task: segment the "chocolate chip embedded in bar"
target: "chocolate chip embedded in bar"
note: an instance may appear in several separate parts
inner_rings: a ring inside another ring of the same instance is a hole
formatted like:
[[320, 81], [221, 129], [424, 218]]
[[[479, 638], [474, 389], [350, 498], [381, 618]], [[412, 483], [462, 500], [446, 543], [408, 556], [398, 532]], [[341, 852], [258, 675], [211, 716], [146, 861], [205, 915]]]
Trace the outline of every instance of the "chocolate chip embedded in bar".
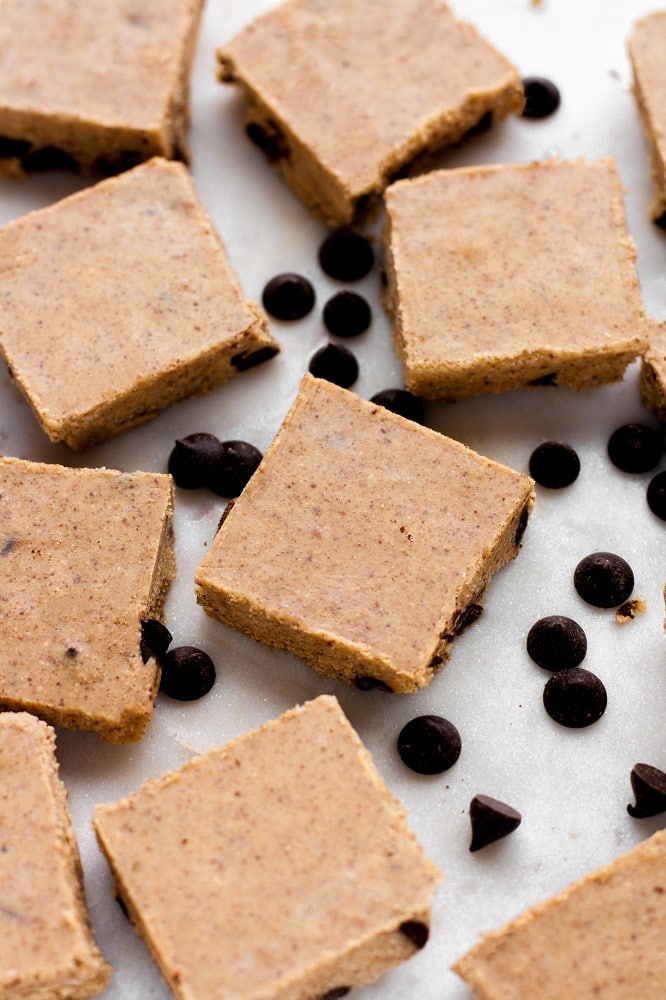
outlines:
[[340, 997], [414, 955], [428, 940], [431, 902], [440, 873], [423, 852], [407, 824], [405, 809], [389, 792], [335, 698], [323, 695], [204, 755], [156, 781], [150, 781], [124, 801], [96, 808], [93, 820], [98, 839], [114, 873], [118, 889], [132, 919], [179, 1000], [250, 1000], [261, 996], [279, 1000], [310, 1000], [315, 997]]
[[196, 575], [197, 598], [209, 614], [269, 645], [289, 649], [317, 670], [363, 688], [378, 687], [392, 691], [413, 691], [429, 683], [437, 666], [441, 666], [469, 605], [476, 605], [492, 574], [519, 552], [519, 536], [533, 502], [533, 480], [482, 457], [462, 445], [309, 373], [303, 378], [298, 396], [254, 475], [221, 526]]
[[3, 889], [0, 910], [0, 995], [6, 1000], [29, 998], [83, 998], [101, 993], [108, 985], [110, 970], [93, 940], [83, 887], [80, 857], [55, 754], [55, 735], [52, 727], [24, 712], [0, 713], [0, 786], [3, 792], [0, 813], [0, 883]]
[[628, 50], [633, 72], [633, 90], [639, 115], [648, 146], [651, 173], [654, 191], [649, 213], [654, 222], [662, 228], [666, 228], [666, 90], [664, 86], [663, 63], [663, 53], [666, 46], [666, 11], [661, 10], [647, 15], [634, 24], [628, 42]]
[[501, 392], [544, 382], [581, 389], [621, 379], [628, 364], [644, 351], [647, 335], [635, 265], [635, 249], [626, 232], [620, 184], [613, 161], [576, 159], [450, 169], [395, 183], [386, 191], [387, 221], [385, 236], [386, 305], [394, 317], [396, 339], [407, 389], [423, 397], [455, 400], [491, 392]]
[[269, 356], [278, 351], [263, 314], [253, 302], [246, 302], [219, 239], [197, 198], [190, 175], [183, 165], [158, 158], [14, 221], [0, 230], [0, 250], [5, 264], [0, 275], [1, 351], [48, 437], [78, 450], [146, 421], [177, 400], [209, 391], [248, 365], [239, 362], [269, 348]]
[[118, 172], [156, 155], [187, 160], [187, 130], [189, 115], [189, 76], [203, 0], [135, 0], [130, 7], [97, 0], [75, 5], [66, 0], [4, 0], [0, 12], [0, 172], [23, 173], [55, 168]]
[[247, 132], [307, 206], [332, 226], [348, 225], [381, 194], [389, 179], [418, 157], [457, 141], [480, 121], [520, 113], [524, 102], [520, 74], [470, 24], [457, 20], [442, 0], [365, 0], [360, 4], [353, 0], [288, 0], [251, 23], [219, 51], [220, 79], [240, 83], [247, 96]]
[[97, 731], [109, 742], [129, 742], [140, 738], [151, 716], [159, 679], [155, 649], [146, 647], [146, 631], [155, 634], [155, 627], [146, 627], [147, 620], [161, 618], [165, 597], [175, 570], [172, 533], [173, 485], [169, 476], [139, 472], [129, 474], [103, 469], [76, 469], [0, 457], [0, 572], [3, 578], [0, 617], [2, 652], [0, 659], [0, 708], [30, 711], [55, 725]]
[[520, 1000], [547, 996], [551, 1000], [595, 1000], [598, 996], [615, 1000], [662, 1000], [666, 978], [666, 952], [662, 946], [666, 932], [666, 831], [661, 831], [609, 864], [584, 878], [550, 899], [526, 911], [504, 927], [485, 936], [480, 943], [455, 963], [453, 969], [473, 990], [478, 1000]]

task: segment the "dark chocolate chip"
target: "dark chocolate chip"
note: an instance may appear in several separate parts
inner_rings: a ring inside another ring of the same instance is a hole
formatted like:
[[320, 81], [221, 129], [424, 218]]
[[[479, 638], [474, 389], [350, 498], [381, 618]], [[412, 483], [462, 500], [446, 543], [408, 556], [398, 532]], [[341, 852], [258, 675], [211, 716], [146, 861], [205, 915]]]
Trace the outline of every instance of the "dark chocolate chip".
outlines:
[[659, 434], [652, 428], [642, 424], [630, 423], [617, 428], [609, 438], [607, 449], [610, 460], [618, 468], [625, 472], [638, 474], [646, 472], [654, 468], [660, 461], [663, 451], [663, 445]]
[[231, 361], [232, 366], [238, 371], [244, 371], [257, 366], [272, 358], [280, 352], [277, 347], [267, 345], [249, 353], [240, 353], [232, 356]]
[[557, 385], [557, 372], [550, 372], [528, 381], [527, 385], [536, 387], [541, 386], [551, 387]]
[[78, 657], [78, 651], [76, 647], [71, 646], [66, 649], [65, 653], [66, 657], [72, 659]]
[[329, 381], [344, 388], [349, 388], [354, 384], [358, 377], [359, 372], [358, 363], [353, 353], [343, 346], [330, 343], [320, 349], [311, 357], [308, 368], [310, 373], [315, 376]]
[[457, 614], [454, 620], [453, 633], [455, 636], [460, 635], [466, 629], [476, 622], [483, 613], [483, 606], [476, 603], [471, 603], [467, 608]]
[[547, 117], [556, 111], [560, 104], [561, 99], [559, 90], [553, 82], [545, 78], [536, 76], [524, 77], [522, 82], [525, 95], [525, 103], [522, 113], [522, 117], [536, 119]]
[[31, 148], [31, 142], [27, 140], [12, 138], [1, 134], [0, 139], [0, 158], [20, 158], [26, 155]]
[[393, 693], [392, 688], [385, 682], [368, 675], [362, 675], [354, 677], [354, 686], [360, 690], [366, 691], [373, 690], [377, 690], [389, 693]]
[[405, 389], [395, 388], [388, 388], [378, 392], [371, 397], [371, 402], [381, 406], [408, 419], [422, 424], [425, 416], [425, 407], [422, 399]]
[[561, 725], [571, 728], [584, 728], [596, 722], [604, 713], [607, 703], [607, 693], [601, 680], [593, 673], [580, 667], [572, 667], [554, 673], [545, 686], [543, 696], [544, 705], [551, 718]]
[[234, 498], [238, 497], [260, 464], [262, 457], [261, 452], [254, 446], [244, 441], [231, 440], [222, 442], [218, 454], [216, 463], [210, 470], [206, 483], [209, 489], [218, 495], [224, 497]]
[[528, 524], [529, 516], [529, 506], [526, 504], [522, 509], [519, 518], [514, 539], [515, 545], [520, 545], [525, 533]]
[[55, 146], [49, 145], [32, 151], [23, 156], [21, 162], [23, 170], [27, 173], [55, 170], [71, 170], [78, 171], [78, 163], [70, 154]]
[[160, 690], [173, 699], [184, 701], [197, 700], [209, 692], [215, 683], [216, 675], [215, 667], [210, 657], [200, 649], [190, 646], [181, 646], [169, 650], [161, 660], [162, 669]]
[[633, 818], [647, 818], [666, 811], [666, 773], [654, 766], [643, 763], [637, 763], [632, 769], [630, 776], [631, 783], [636, 801], [635, 805], [629, 804], [626, 809]]
[[530, 629], [527, 636], [527, 651], [532, 660], [544, 669], [555, 671], [577, 666], [584, 660], [587, 650], [587, 641], [585, 632], [577, 622], [565, 616], [559, 615], [551, 615], [538, 620]]
[[607, 552], [597, 552], [589, 555], [579, 562], [574, 573], [574, 582], [575, 588], [581, 598], [595, 607], [606, 608], [616, 607], [625, 602], [632, 593], [634, 585], [634, 575], [628, 563], [620, 556]]
[[202, 432], [189, 435], [175, 442], [168, 461], [168, 471], [172, 476], [177, 486], [184, 489], [198, 489], [206, 485], [211, 474], [219, 462], [222, 445], [218, 438], [214, 435]]
[[429, 927], [421, 921], [413, 920], [408, 920], [400, 924], [399, 928], [400, 932], [412, 942], [417, 949], [422, 949], [427, 943], [429, 936]]
[[438, 715], [423, 715], [413, 719], [403, 727], [398, 738], [398, 751], [404, 763], [414, 771], [424, 774], [437, 774], [447, 770], [457, 761], [461, 751], [461, 739], [458, 730], [452, 723]]
[[374, 263], [374, 252], [370, 243], [364, 236], [350, 229], [339, 229], [330, 234], [321, 245], [318, 256], [319, 262], [323, 270], [328, 276], [341, 281], [354, 281], [362, 279], [370, 272]]
[[521, 814], [509, 805], [489, 796], [477, 795], [472, 800], [470, 804], [470, 818], [472, 830], [472, 838], [469, 850], [474, 852], [506, 836], [512, 832], [520, 825], [522, 818]]
[[650, 482], [648, 486], [646, 495], [648, 505], [653, 514], [662, 520], [666, 520], [666, 471], [662, 471], [655, 476]]
[[339, 337], [352, 337], [360, 335], [367, 330], [371, 322], [371, 309], [367, 302], [362, 296], [350, 291], [341, 291], [331, 297], [326, 303], [323, 310], [323, 320], [327, 330], [332, 334]]
[[560, 489], [568, 486], [576, 480], [580, 471], [580, 461], [576, 452], [570, 445], [565, 442], [557, 440], [550, 440], [541, 444], [532, 452], [529, 462], [529, 471], [531, 476], [539, 485], [552, 489]]
[[267, 312], [275, 318], [284, 321], [294, 321], [303, 318], [312, 310], [315, 302], [315, 291], [309, 280], [303, 276], [295, 273], [286, 272], [277, 275], [267, 282], [262, 292], [262, 303]]
[[351, 991], [351, 987], [345, 986], [340, 986], [332, 989], [321, 995], [317, 1000], [340, 1000], [340, 998], [347, 996]]
[[289, 158], [290, 154], [289, 146], [283, 133], [276, 123], [271, 120], [262, 125], [255, 123], [249, 123], [246, 127], [246, 133], [252, 142], [264, 152], [269, 162], [274, 163], [280, 160]]
[[163, 623], [155, 619], [146, 619], [141, 621], [141, 634], [140, 649], [143, 661], [146, 662], [153, 656], [159, 661], [163, 658], [173, 638], [170, 632]]

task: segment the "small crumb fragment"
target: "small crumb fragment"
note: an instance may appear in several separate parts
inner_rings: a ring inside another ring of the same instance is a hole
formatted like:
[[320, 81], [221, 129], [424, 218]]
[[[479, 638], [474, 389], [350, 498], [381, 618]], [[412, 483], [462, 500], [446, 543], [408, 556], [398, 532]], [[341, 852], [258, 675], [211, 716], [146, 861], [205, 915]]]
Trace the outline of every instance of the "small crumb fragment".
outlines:
[[640, 598], [631, 598], [618, 607], [615, 614], [615, 619], [618, 624], [625, 624], [633, 619], [638, 615], [645, 613], [646, 609], [646, 603], [644, 599]]

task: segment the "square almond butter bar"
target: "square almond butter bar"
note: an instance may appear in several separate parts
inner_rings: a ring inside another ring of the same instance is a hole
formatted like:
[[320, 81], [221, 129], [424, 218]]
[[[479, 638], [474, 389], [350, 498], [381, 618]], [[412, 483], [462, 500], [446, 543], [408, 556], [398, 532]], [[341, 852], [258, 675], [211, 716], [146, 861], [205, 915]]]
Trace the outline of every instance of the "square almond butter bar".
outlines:
[[394, 317], [396, 342], [407, 388], [419, 396], [452, 400], [535, 385], [567, 385], [578, 390], [621, 379], [628, 364], [640, 355], [646, 343], [642, 302], [635, 267], [635, 248], [627, 233], [620, 185], [613, 161], [577, 159], [440, 170], [417, 179], [398, 181], [385, 193], [388, 218], [385, 235], [386, 305]]
[[0, 814], [0, 995], [5, 1000], [77, 1000], [101, 993], [108, 984], [110, 969], [94, 942], [85, 900], [80, 857], [69, 812], [66, 791], [58, 775], [54, 729], [27, 713], [0, 713], [0, 787], [3, 793]]
[[657, 416], [660, 421], [666, 422], [666, 321], [649, 323], [649, 340], [647, 349], [642, 359], [639, 384], [641, 400], [646, 408]]
[[140, 472], [124, 473], [103, 469], [76, 469], [0, 457], [0, 571], [2, 575], [0, 606], [0, 709], [29, 710], [55, 725], [98, 731], [109, 742], [129, 742], [140, 738], [151, 716], [159, 679], [158, 663], [151, 657], [144, 662], [140, 650], [142, 620], [161, 618], [164, 600], [175, 569], [172, 542], [173, 485], [170, 476]]
[[68, 0], [3, 0], [0, 10], [0, 172], [21, 173], [52, 167], [77, 167], [83, 171], [118, 171], [158, 155], [170, 158], [188, 158], [186, 136], [189, 117], [189, 78], [203, 0], [135, 0], [131, 3], [112, 3], [102, 0], [73, 3]]
[[480, 456], [464, 446], [321, 379], [305, 376], [296, 400], [256, 472], [224, 520], [195, 577], [198, 600], [209, 614], [269, 645], [289, 649], [316, 670], [364, 688], [380, 686], [395, 692], [411, 691], [426, 685], [446, 658], [455, 633], [482, 611], [478, 602], [492, 574], [516, 554], [533, 500], [533, 480]]
[[523, 1000], [540, 997], [550, 1000], [639, 1000], [663, 1000], [666, 975], [666, 831], [662, 830], [608, 865], [576, 882], [562, 893], [530, 909], [503, 928], [485, 936], [480, 943], [452, 967], [468, 984], [479, 1000]]
[[666, 11], [662, 10], [650, 14], [635, 23], [628, 41], [628, 50], [633, 72], [633, 90], [643, 130], [647, 141], [654, 192], [650, 215], [656, 223], [666, 228], [666, 80], [663, 70], [663, 55], [666, 44]]
[[179, 1000], [248, 1000], [264, 996], [273, 1000], [311, 1000], [315, 997], [341, 997], [352, 988], [373, 980], [427, 943], [431, 902], [440, 873], [422, 850], [408, 826], [404, 809], [387, 789], [367, 752], [333, 697], [321, 696], [145, 785], [137, 793], [115, 804], [98, 806], [92, 817], [96, 832], [132, 921]]
[[280, 170], [298, 197], [329, 225], [347, 225], [379, 196], [392, 177], [418, 157], [455, 142], [479, 123], [521, 112], [525, 100], [519, 72], [467, 23], [457, 20], [443, 0], [363, 0], [289, 0], [255, 20], [219, 51], [220, 79], [240, 83], [247, 97], [247, 132]]
[[19, 219], [0, 229], [0, 348], [14, 377], [49, 437], [78, 450], [151, 418], [177, 399], [207, 392], [232, 375], [278, 352], [264, 316], [252, 302], [245, 302], [218, 236], [198, 201], [187, 169], [181, 164], [158, 158]]

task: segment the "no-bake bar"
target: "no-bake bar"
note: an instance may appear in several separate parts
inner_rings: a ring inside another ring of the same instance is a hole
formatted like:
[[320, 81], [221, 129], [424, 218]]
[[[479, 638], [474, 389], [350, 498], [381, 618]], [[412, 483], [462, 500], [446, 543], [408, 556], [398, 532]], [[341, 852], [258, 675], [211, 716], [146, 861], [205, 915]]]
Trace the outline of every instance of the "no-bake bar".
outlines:
[[653, 189], [653, 199], [648, 213], [656, 223], [666, 229], [666, 78], [663, 71], [663, 55], [666, 44], [666, 11], [662, 10], [649, 14], [635, 23], [628, 41], [628, 50], [633, 72], [633, 91], [648, 149]]
[[480, 456], [464, 446], [321, 379], [305, 375], [295, 401], [257, 471], [224, 520], [196, 575], [197, 598], [208, 613], [268, 644], [289, 649], [319, 671], [362, 687], [381, 686], [394, 691], [412, 691], [427, 684], [446, 658], [455, 633], [480, 612], [479, 602], [492, 574], [516, 554], [533, 500], [533, 480]]
[[469, 985], [479, 1000], [520, 1000], [541, 997], [551, 1000], [638, 1000], [663, 1000], [666, 977], [666, 831], [661, 831], [609, 864], [585, 877], [555, 897], [527, 911], [505, 927], [486, 936], [477, 947], [457, 961], [453, 968]]
[[247, 97], [247, 131], [306, 205], [331, 225], [347, 225], [381, 194], [388, 182], [415, 159], [456, 141], [481, 122], [521, 112], [524, 100], [519, 72], [469, 24], [456, 19], [442, 0], [363, 0], [289, 0], [255, 20], [219, 51], [220, 79], [240, 83]]
[[666, 321], [658, 322], [650, 322], [648, 328], [649, 332], [648, 347], [642, 358], [639, 386], [641, 399], [645, 407], [657, 416], [660, 421], [666, 422]]
[[179, 1000], [248, 1000], [264, 996], [276, 1000], [311, 1000], [315, 997], [339, 997], [413, 955], [428, 939], [432, 895], [441, 874], [423, 852], [407, 824], [405, 810], [386, 788], [370, 757], [333, 697], [322, 696], [142, 787], [136, 794], [116, 804], [97, 807], [92, 820], [131, 918]]
[[425, 397], [452, 400], [535, 385], [568, 385], [578, 390], [621, 379], [627, 365], [643, 351], [646, 341], [642, 303], [635, 267], [636, 250], [626, 231], [621, 189], [613, 160], [576, 160], [459, 168], [437, 171], [418, 179], [398, 181], [386, 191], [387, 221], [385, 236], [386, 305], [394, 317], [396, 341], [408, 390]]
[[157, 158], [8, 224], [0, 232], [0, 348], [14, 377], [49, 437], [78, 450], [148, 420], [177, 399], [209, 391], [232, 375], [278, 352], [265, 316], [254, 303], [245, 302], [219, 238], [197, 198], [188, 171], [182, 164]]
[[0, 709], [26, 709], [56, 725], [97, 731], [110, 742], [128, 742], [140, 738], [151, 716], [159, 678], [158, 662], [151, 656], [144, 662], [140, 649], [142, 619], [161, 619], [164, 600], [175, 569], [172, 534], [173, 486], [170, 476], [140, 472], [124, 473], [103, 469], [76, 469], [0, 457]]
[[203, 0], [137, 0], [113, 3], [97, 0], [75, 3], [70, 0], [3, 0], [0, 10], [0, 172], [18, 174], [54, 167], [70, 167], [86, 172], [114, 172], [131, 167], [154, 156], [188, 159], [187, 128], [189, 117], [189, 78]]
[[5, 1000], [79, 1000], [101, 993], [108, 984], [110, 969], [96, 946], [87, 912], [79, 852], [69, 812], [66, 791], [58, 775], [54, 729], [27, 713], [0, 713], [0, 784], [2, 803], [0, 810], [0, 996]]

